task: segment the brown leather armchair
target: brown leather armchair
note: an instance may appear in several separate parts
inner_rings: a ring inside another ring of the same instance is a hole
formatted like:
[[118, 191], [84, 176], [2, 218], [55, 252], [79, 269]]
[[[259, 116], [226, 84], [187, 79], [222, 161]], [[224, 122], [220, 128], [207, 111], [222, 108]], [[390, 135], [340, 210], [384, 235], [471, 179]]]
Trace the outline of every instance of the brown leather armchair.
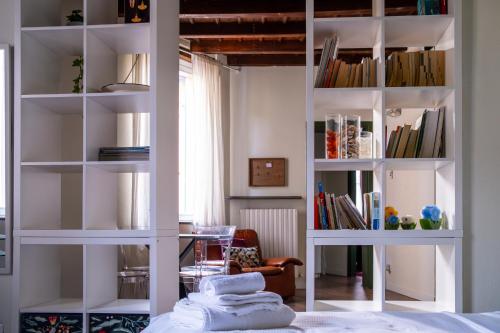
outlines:
[[[244, 268], [234, 261], [230, 261], [230, 274], [236, 274], [252, 272], [259, 272], [263, 274], [266, 282], [266, 290], [276, 293], [285, 298], [290, 297], [295, 295], [295, 266], [302, 266], [303, 264], [299, 259], [288, 257], [272, 258], [262, 259], [262, 254], [257, 234], [253, 229], [244, 229], [242, 230], [236, 230], [234, 237], [235, 241], [245, 243], [237, 246], [252, 247], [257, 247], [262, 263], [260, 267]], [[209, 260], [221, 260], [221, 252], [220, 248], [209, 247], [207, 255]], [[234, 241], [232, 246], [236, 246]]]

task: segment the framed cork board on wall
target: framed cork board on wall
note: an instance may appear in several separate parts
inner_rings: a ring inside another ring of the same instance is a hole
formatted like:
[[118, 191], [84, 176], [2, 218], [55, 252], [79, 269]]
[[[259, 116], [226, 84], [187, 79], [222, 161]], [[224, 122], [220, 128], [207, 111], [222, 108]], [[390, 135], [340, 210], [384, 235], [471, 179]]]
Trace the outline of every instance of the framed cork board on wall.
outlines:
[[286, 186], [286, 158], [249, 158], [249, 186], [254, 187], [275, 187]]

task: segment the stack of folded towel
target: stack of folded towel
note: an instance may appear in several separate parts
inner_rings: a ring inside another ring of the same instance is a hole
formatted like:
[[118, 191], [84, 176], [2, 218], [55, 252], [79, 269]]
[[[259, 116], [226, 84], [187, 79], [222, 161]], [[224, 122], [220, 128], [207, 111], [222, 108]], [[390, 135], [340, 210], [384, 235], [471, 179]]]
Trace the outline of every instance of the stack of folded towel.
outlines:
[[180, 300], [175, 306], [171, 318], [182, 327], [205, 331], [244, 330], [253, 329], [265, 329], [287, 327], [295, 318], [295, 313], [288, 306], [284, 305], [281, 297], [275, 293], [263, 291], [265, 287], [265, 281], [261, 273], [249, 273], [229, 276], [211, 276], [203, 278], [200, 283], [200, 292], [188, 294], [188, 298]]

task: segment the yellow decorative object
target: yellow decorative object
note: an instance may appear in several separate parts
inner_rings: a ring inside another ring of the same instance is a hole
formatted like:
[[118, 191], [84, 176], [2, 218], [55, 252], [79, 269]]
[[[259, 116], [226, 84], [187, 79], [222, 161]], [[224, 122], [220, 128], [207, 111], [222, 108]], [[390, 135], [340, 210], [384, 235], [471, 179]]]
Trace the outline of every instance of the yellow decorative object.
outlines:
[[142, 11], [147, 9], [149, 7], [143, 3], [145, 2], [143, 1], [141, 1], [141, 3], [137, 8]]
[[137, 12], [135, 16], [136, 17], [134, 17], [130, 20], [134, 23], [139, 23], [143, 20], [142, 19], [138, 17]]
[[388, 206], [386, 207], [385, 208], [385, 219], [386, 219], [390, 216], [395, 215], [393, 216], [397, 216], [399, 212], [393, 207], [392, 206]]

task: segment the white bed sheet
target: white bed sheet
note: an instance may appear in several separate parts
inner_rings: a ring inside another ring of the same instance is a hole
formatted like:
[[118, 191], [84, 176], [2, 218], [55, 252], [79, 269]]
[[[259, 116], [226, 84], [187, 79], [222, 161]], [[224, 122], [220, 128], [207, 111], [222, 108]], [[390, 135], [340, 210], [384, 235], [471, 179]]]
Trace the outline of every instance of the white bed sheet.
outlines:
[[[477, 332], [484, 333], [500, 332], [500, 312], [472, 314], [437, 313], [395, 312], [303, 312], [297, 314], [296, 318], [290, 327], [281, 329], [244, 331], [255, 333], [281, 333], [288, 332], [293, 333], [297, 332], [312, 333], [337, 333], [341, 332], [358, 333], [391, 333], [398, 332], [411, 333], [418, 332], [441, 333], [447, 332], [460, 333], [473, 333]], [[201, 332], [187, 329], [175, 324], [170, 318], [170, 314], [168, 313], [152, 319], [151, 325], [142, 333], [196, 333]]]

